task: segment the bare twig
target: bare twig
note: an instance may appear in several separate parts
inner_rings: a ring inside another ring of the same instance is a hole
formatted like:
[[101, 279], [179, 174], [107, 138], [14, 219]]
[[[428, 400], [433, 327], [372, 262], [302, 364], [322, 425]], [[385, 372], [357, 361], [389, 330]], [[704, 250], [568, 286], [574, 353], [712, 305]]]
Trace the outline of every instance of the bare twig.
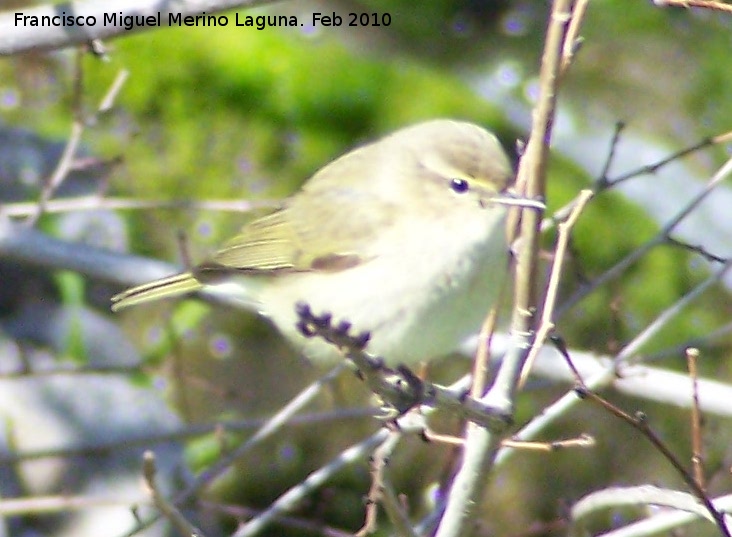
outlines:
[[[353, 537], [353, 533], [326, 526], [321, 521], [311, 521], [296, 517], [288, 516], [279, 516], [276, 520], [280, 525], [298, 530], [303, 530], [325, 537]], [[232, 517], [242, 521], [259, 515], [263, 511], [239, 505], [223, 504], [202, 499], [198, 501], [202, 508], [209, 512], [217, 512]]]
[[[260, 208], [271, 208], [276, 206], [276, 202], [267, 200], [255, 201], [238, 199], [234, 200], [171, 200], [153, 199], [147, 200], [132, 198], [103, 197], [96, 195], [49, 200], [46, 204], [45, 213], [54, 213], [73, 212], [93, 210], [137, 210], [160, 209], [247, 212]], [[3, 214], [12, 217], [31, 216], [37, 209], [37, 202], [6, 203], [1, 206]]]
[[[520, 247], [516, 259], [516, 283], [511, 331], [512, 345], [502, 362], [493, 385], [482, 400], [486, 405], [512, 412], [514, 399], [520, 375], [532, 342], [537, 310], [536, 289], [540, 231], [542, 211], [523, 212], [520, 224]], [[555, 0], [551, 11], [540, 74], [540, 96], [533, 113], [532, 130], [518, 169], [517, 188], [520, 194], [529, 199], [545, 199], [546, 167], [557, 96], [559, 79], [562, 75], [562, 52], [565, 48], [567, 26], [572, 18], [572, 2], [568, 0]], [[501, 444], [501, 437], [488, 430], [468, 424], [463, 461], [450, 490], [443, 517], [436, 533], [437, 537], [454, 537], [466, 535], [481, 504], [487, 482], [487, 477]]]
[[614, 131], [610, 144], [608, 154], [602, 169], [596, 182], [595, 188], [599, 190], [605, 189], [610, 182], [608, 174], [616, 153], [620, 137], [625, 128], [625, 122], [617, 122]]
[[695, 479], [700, 489], [706, 490], [704, 471], [704, 459], [702, 437], [702, 421], [699, 400], [699, 391], [697, 361], [699, 357], [699, 350], [694, 348], [688, 348], [686, 352], [689, 374], [692, 380], [692, 398], [693, 400], [691, 416], [692, 434], [692, 465]]
[[[132, 33], [143, 30], [158, 30], [158, 25], [137, 26], [127, 29], [124, 21], [118, 16], [114, 21], [104, 20], [111, 10], [109, 4], [92, 0], [80, 0], [56, 4], [46, 4], [22, 10], [21, 16], [36, 17], [40, 21], [42, 16], [53, 17], [65, 12], [88, 21], [84, 26], [59, 25], [40, 28], [36, 25], [16, 24], [16, 11], [0, 14], [0, 56], [9, 55], [31, 50], [46, 50], [86, 44], [93, 41]], [[124, 16], [136, 17], [136, 20], [147, 20], [147, 17], [160, 17], [160, 26], [166, 27], [170, 25], [170, 15], [191, 16], [203, 14], [213, 14], [236, 8], [250, 7], [271, 3], [273, 0], [178, 0], [174, 2], [161, 2], [150, 0], [125, 0], [123, 12]], [[94, 18], [96, 24], [90, 25], [90, 17]]]
[[729, 159], [713, 176], [707, 183], [704, 189], [694, 197], [651, 239], [631, 252], [615, 265], [593, 280], [592, 284], [582, 287], [574, 293], [560, 306], [558, 315], [561, 315], [590, 293], [601, 285], [617, 278], [628, 268], [644, 256], [655, 247], [665, 243], [669, 235], [677, 225], [702, 203], [704, 199], [728, 177], [732, 174], [732, 159]]
[[117, 98], [129, 75], [129, 71], [125, 69], [121, 69], [117, 74], [114, 80], [103, 97], [98, 106], [97, 114], [104, 114], [112, 109]]
[[670, 6], [684, 8], [688, 9], [692, 7], [701, 8], [732, 13], [732, 5], [724, 2], [713, 0], [654, 0], [655, 4], [660, 7], [668, 7]]
[[[182, 491], [175, 498], [173, 505], [179, 505], [193, 498], [231, 467], [234, 463], [256, 446], [280, 429], [298, 412], [313, 400], [325, 386], [332, 382], [343, 370], [343, 366], [337, 366], [303, 390], [270, 419], [251, 437], [230, 453], [202, 472]], [[138, 524], [124, 535], [130, 537], [157, 521], [160, 516], [153, 516], [145, 520], [140, 520]]]
[[689, 493], [673, 490], [663, 489], [648, 485], [631, 487], [612, 487], [591, 493], [579, 500], [572, 508], [572, 519], [574, 523], [600, 509], [617, 509], [622, 506], [652, 505], [671, 508], [675, 510], [681, 510], [693, 513], [710, 521], [715, 522], [706, 509], [699, 503], [697, 498]]
[[707, 251], [702, 245], [693, 245], [670, 236], [665, 239], [670, 244], [675, 245], [688, 251], [696, 253], [700, 255], [708, 261], [721, 263], [725, 263], [728, 259]]
[[694, 478], [649, 425], [646, 416], [641, 412], [637, 412], [632, 416], [603, 398], [592, 390], [588, 388], [575, 366], [567, 350], [562, 344], [558, 348], [571, 368], [575, 373], [578, 386], [576, 390], [580, 398], [590, 400], [602, 407], [606, 411], [624, 421], [643, 434], [656, 449], [673, 467], [692, 491], [704, 505], [713, 518], [722, 535], [730, 537], [730, 533], [726, 525], [723, 513], [717, 510], [704, 490]]
[[382, 503], [387, 514], [394, 525], [400, 528], [399, 535], [405, 535], [414, 537], [408, 518], [399, 503], [385, 474], [392, 453], [403, 436], [402, 431], [398, 428], [393, 428], [386, 439], [374, 452], [371, 458], [371, 485], [367, 497], [366, 517], [363, 527], [356, 533], [354, 537], [364, 537], [375, 532], [377, 528], [377, 521], [378, 505]]
[[[682, 511], [677, 509], [656, 512], [653, 516], [640, 521], [629, 524], [618, 529], [603, 534], [604, 537], [646, 537], [650, 535], [667, 535], [673, 532], [676, 528], [699, 520], [699, 516], [704, 516], [697, 512], [691, 512], [694, 510]], [[728, 512], [732, 510], [732, 495], [727, 495], [721, 497], [715, 498], [714, 503], [715, 507]], [[689, 507], [688, 503], [685, 507]]]
[[571, 18], [566, 33], [562, 51], [561, 76], [565, 75], [574, 60], [576, 54], [580, 48], [583, 42], [578, 33], [585, 15], [589, 0], [577, 0], [572, 9]]
[[155, 454], [151, 451], [146, 451], [143, 456], [143, 475], [148, 493], [154, 504], [160, 511], [182, 535], [193, 537], [205, 537], [205, 534], [188, 521], [184, 516], [176, 507], [166, 500], [164, 496], [157, 487], [156, 478]]
[[73, 100], [73, 119], [70, 135], [61, 157], [50, 177], [44, 182], [35, 212], [27, 219], [27, 224], [31, 226], [35, 224], [45, 211], [49, 201], [67, 177], [73, 166], [85, 127], [88, 122], [94, 121], [100, 113], [108, 111], [113, 106], [114, 100], [118, 95], [127, 77], [127, 73], [124, 69], [118, 73], [99, 105], [94, 115], [90, 118], [85, 118], [83, 107], [83, 70], [82, 66], [84, 53], [83, 49], [77, 49], [75, 60]]
[[569, 448], [581, 448], [585, 449], [594, 447], [596, 444], [595, 439], [591, 436], [583, 433], [581, 436], [563, 440], [557, 440], [549, 442], [530, 442], [508, 439], [503, 439], [502, 446], [514, 449], [528, 451], [534, 451], [553, 452]]
[[[713, 285], [726, 275], [732, 266], [732, 260], [704, 281], [671, 306], [664, 311], [616, 355], [612, 361], [608, 361], [606, 365], [593, 369], [592, 375], [583, 380], [589, 390], [598, 390], [610, 384], [616, 377], [617, 370], [630, 360], [649, 340], [690, 304]], [[512, 437], [516, 439], [527, 440], [535, 438], [541, 431], [560, 417], [567, 415], [571, 408], [578, 404], [580, 400], [574, 392], [569, 392], [551, 405], [543, 409], [542, 414], [532, 421]], [[502, 450], [498, 458], [498, 462], [502, 462], [516, 451], [508, 450]], [[554, 336], [555, 345], [562, 340]]]
[[559, 291], [559, 287], [564, 260], [570, 240], [572, 230], [585, 206], [592, 198], [593, 194], [592, 190], [583, 190], [577, 197], [576, 203], [573, 204], [573, 209], [566, 220], [558, 225], [558, 239], [553, 262], [546, 291], [542, 314], [537, 333], [526, 360], [522, 374], [521, 385], [526, 380], [532, 365], [547, 337], [553, 330], [555, 326], [553, 319], [557, 295]]
[[[592, 187], [596, 195], [625, 181], [644, 175], [653, 174], [665, 166], [674, 162], [687, 155], [707, 148], [714, 145], [726, 143], [732, 139], [732, 131], [706, 138], [690, 146], [674, 152], [656, 162], [636, 168], [610, 179], [607, 174], [611, 165], [618, 142], [625, 125], [619, 122], [616, 126], [610, 147], [610, 152], [601, 172]], [[551, 218], [546, 219], [542, 224], [543, 232], [551, 228], [556, 220], [563, 220], [571, 210], [573, 201], [554, 212]]]
[[395, 493], [394, 488], [388, 476], [385, 476], [383, 481], [382, 504], [389, 519], [392, 523], [397, 537], [419, 537], [413, 529], [410, 521], [407, 515], [408, 504], [404, 495], [399, 496]]
[[312, 473], [300, 483], [292, 488], [271, 504], [266, 511], [251, 520], [237, 530], [232, 537], [251, 537], [258, 534], [262, 529], [273, 522], [279, 517], [295, 508], [303, 499], [325, 483], [331, 476], [342, 468], [356, 461], [364, 459], [371, 451], [384, 442], [389, 434], [388, 429], [382, 428], [376, 433], [359, 443], [346, 450], [330, 463]]
[[475, 357], [473, 361], [473, 380], [471, 388], [471, 396], [475, 398], [480, 398], [484, 393], [486, 386], [488, 377], [490, 361], [490, 342], [495, 329], [498, 313], [498, 304], [502, 304], [504, 295], [504, 291], [508, 286], [502, 286], [495, 306], [491, 308], [482, 325], [479, 334], [479, 341]]
[[[51, 458], [107, 455], [110, 451], [117, 450], [136, 449], [142, 446], [146, 447], [178, 440], [185, 440], [213, 433], [218, 430], [225, 432], [233, 432], [250, 431], [260, 428], [268, 422], [269, 418], [248, 419], [225, 421], [219, 421], [212, 423], [191, 424], [163, 432], [151, 432], [147, 434], [124, 439], [98, 440], [94, 442], [36, 450], [27, 449], [13, 453], [0, 453], [0, 465], [12, 465], [21, 462]], [[303, 414], [294, 417], [287, 422], [288, 427], [307, 426], [317, 423], [336, 421], [343, 423], [347, 420], [369, 418], [374, 418], [374, 409], [368, 408], [354, 408], [350, 409], [340, 409], [330, 412]]]
[[5, 497], [0, 500], [0, 516], [7, 517], [30, 515], [44, 513], [68, 512], [78, 510], [103, 507], [122, 507], [137, 504], [145, 503], [146, 499], [142, 496], [130, 497], [108, 497], [64, 495], [60, 496], [36, 496], [25, 498], [11, 498]]

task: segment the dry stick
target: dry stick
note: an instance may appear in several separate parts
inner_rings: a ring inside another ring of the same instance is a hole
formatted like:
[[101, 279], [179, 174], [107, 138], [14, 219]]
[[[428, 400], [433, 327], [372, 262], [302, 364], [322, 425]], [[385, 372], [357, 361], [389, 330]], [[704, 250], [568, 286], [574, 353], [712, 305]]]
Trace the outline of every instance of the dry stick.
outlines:
[[569, 448], [593, 448], [596, 444], [594, 437], [582, 433], [579, 437], [548, 442], [531, 442], [517, 441], [509, 439], [505, 439], [502, 443], [503, 447], [515, 449], [520, 449], [526, 451], [532, 451], [553, 452]]
[[610, 182], [608, 176], [611, 165], [614, 161], [618, 145], [619, 145], [620, 137], [626, 126], [624, 122], [617, 122], [610, 143], [609, 151], [601, 172], [594, 186], [597, 191], [607, 188]]
[[732, 13], [732, 5], [726, 3], [713, 0], [654, 0], [655, 4], [660, 7], [666, 7], [671, 6], [675, 7], [688, 8], [693, 7], [702, 8]]
[[562, 59], [560, 72], [563, 77], [571, 65], [575, 56], [583, 42], [582, 38], [579, 35], [579, 30], [585, 15], [589, 0], [576, 0], [572, 10], [571, 18], [567, 28], [562, 51]]
[[[45, 205], [44, 213], [57, 213], [104, 209], [109, 210], [145, 210], [152, 209], [199, 210], [245, 212], [260, 208], [274, 208], [278, 204], [274, 201], [269, 200], [176, 200], [148, 199], [144, 200], [131, 198], [102, 197], [95, 195], [49, 200]], [[18, 217], [29, 216], [35, 213], [38, 207], [38, 202], [16, 202], [2, 205], [2, 213], [11, 217]]]
[[[26, 450], [14, 453], [0, 453], [0, 465], [13, 465], [21, 462], [51, 458], [107, 455], [110, 451], [131, 449], [193, 438], [212, 433], [220, 429], [226, 432], [236, 432], [249, 431], [264, 426], [270, 419], [257, 418], [251, 419], [205, 423], [188, 425], [164, 432], [152, 433], [131, 438], [106, 440], [75, 446], [33, 450]], [[331, 421], [343, 421], [349, 419], [374, 418], [374, 408], [352, 408], [330, 412], [301, 414], [288, 421], [288, 426], [309, 426], [313, 424]]]
[[70, 375], [76, 376], [87, 375], [117, 375], [121, 374], [130, 375], [147, 372], [149, 369], [141, 365], [67, 365], [60, 361], [66, 358], [58, 354], [60, 365], [55, 366], [51, 369], [47, 369], [37, 368], [30, 364], [24, 364], [16, 369], [4, 371], [0, 371], [0, 379], [35, 378]]
[[686, 353], [689, 373], [692, 380], [693, 403], [691, 409], [692, 441], [692, 462], [695, 480], [701, 490], [706, 490], [704, 471], [704, 463], [702, 437], [702, 431], [701, 416], [699, 400], [699, 395], [697, 361], [699, 356], [699, 350], [695, 348], [687, 348]]
[[251, 537], [260, 533], [264, 528], [283, 514], [294, 509], [308, 495], [314, 490], [321, 486], [335, 473], [345, 466], [363, 458], [385, 440], [388, 434], [387, 429], [383, 428], [368, 438], [344, 451], [329, 464], [313, 472], [299, 484], [289, 490], [269, 506], [266, 511], [239, 528], [231, 537]]
[[[656, 352], [650, 353], [645, 356], [645, 362], [648, 363], [661, 360], [668, 357], [678, 357], [680, 353], [685, 353], [687, 348], [691, 346], [699, 346], [704, 345], [708, 348], [713, 347], [715, 341], [724, 340], [724, 345], [728, 341], [727, 337], [732, 331], [732, 321], [728, 321], [727, 323], [703, 336], [692, 338], [682, 343]], [[724, 259], [721, 263], [726, 263], [730, 259]]]
[[605, 178], [604, 182], [600, 179], [602, 189], [611, 187], [636, 177], [643, 175], [655, 174], [658, 170], [667, 165], [688, 155], [711, 146], [730, 142], [732, 139], [732, 131], [728, 131], [724, 133], [703, 139], [695, 144], [672, 153], [666, 157], [654, 163], [643, 166], [620, 175], [612, 179]]
[[[656, 162], [631, 170], [612, 179], [608, 178], [607, 174], [614, 158], [620, 135], [625, 126], [621, 121], [616, 126], [610, 145], [610, 150], [602, 171], [592, 187], [596, 195], [627, 180], [648, 174], [653, 174], [665, 166], [687, 155], [717, 144], [726, 143], [732, 140], [732, 131], [706, 138], [693, 145], [674, 152]], [[550, 229], [556, 220], [563, 220], [572, 209], [574, 200], [556, 211], [553, 215], [542, 223], [542, 231]]]
[[708, 261], [722, 263], [726, 262], [728, 258], [716, 255], [708, 251], [702, 245], [693, 245], [670, 236], [666, 237], [666, 242], [670, 244], [700, 255]]
[[[541, 221], [540, 211], [525, 211], [521, 223], [521, 245], [516, 264], [517, 278], [514, 312], [511, 329], [513, 345], [504, 359], [492, 388], [482, 400], [490, 406], [511, 410], [521, 370], [531, 344], [536, 302], [535, 288], [538, 254], [538, 238]], [[556, 95], [566, 29], [571, 17], [571, 2], [567, 0], [555, 0], [550, 17], [540, 75], [540, 97], [534, 112], [532, 131], [519, 167], [517, 184], [520, 189], [525, 185], [525, 190], [520, 192], [529, 199], [544, 199], [546, 159], [556, 101]], [[467, 535], [482, 501], [487, 482], [487, 476], [501, 444], [501, 437], [488, 430], [469, 423], [462, 465], [451, 487], [444, 514], [436, 534], [437, 537], [455, 537]]]
[[[693, 508], [687, 511], [656, 509], [651, 517], [645, 518], [635, 522], [630, 522], [626, 526], [604, 533], [602, 537], [647, 537], [651, 535], [674, 535], [677, 528], [699, 521], [700, 515]], [[732, 495], [723, 495], [715, 498], [714, 503], [718, 508], [727, 512], [732, 512]], [[696, 531], [683, 532], [688, 535], [696, 535]], [[706, 509], [699, 504], [694, 496], [690, 494], [701, 508]], [[705, 510], [705, 517], [711, 518]]]
[[0, 517], [25, 516], [42, 513], [67, 513], [71, 511], [95, 508], [114, 507], [124, 507], [136, 502], [141, 503], [139, 498], [121, 497], [107, 497], [64, 495], [56, 496], [38, 496], [18, 498], [3, 497], [0, 501]]
[[[656, 317], [648, 326], [623, 348], [615, 358], [612, 366], [588, 379], [585, 384], [589, 389], [596, 390], [605, 386], [615, 378], [617, 368], [637, 353], [643, 345], [654, 336], [688, 305], [705, 292], [713, 285], [719, 282], [732, 267], [732, 259], [720, 269]], [[565, 416], [580, 400], [572, 390], [543, 410], [540, 416], [534, 419], [513, 437], [514, 439], [527, 440], [535, 437], [545, 428], [561, 416]], [[501, 452], [498, 457], [498, 462], [502, 463], [515, 451], [508, 449]]]
[[[297, 517], [281, 516], [276, 519], [281, 526], [303, 531], [324, 537], [353, 537], [353, 533], [349, 531], [345, 531], [326, 525], [319, 521], [312, 521]], [[202, 509], [208, 512], [218, 513], [241, 520], [245, 520], [258, 515], [263, 511], [240, 505], [224, 504], [203, 499], [198, 502]]]
[[371, 485], [367, 497], [367, 504], [365, 521], [363, 527], [356, 533], [354, 537], [364, 537], [377, 531], [377, 522], [378, 506], [380, 502], [384, 504], [387, 515], [392, 522], [403, 529], [398, 533], [403, 536], [405, 528], [409, 528], [407, 535], [413, 536], [408, 519], [401, 507], [394, 494], [388, 494], [386, 489], [391, 489], [390, 483], [387, 487], [385, 472], [392, 454], [398, 443], [403, 437], [402, 432], [396, 428], [390, 431], [386, 439], [374, 452], [371, 458]]
[[[333, 381], [346, 367], [342, 364], [337, 366], [303, 390], [260, 428], [256, 433], [236, 449], [222, 458], [197, 476], [192, 483], [175, 497], [174, 504], [179, 505], [190, 500], [225, 472], [237, 461], [257, 445], [280, 429], [298, 412], [314, 399], [326, 385]], [[140, 520], [134, 528], [124, 534], [125, 537], [130, 537], [157, 521], [161, 517], [157, 515], [144, 520]]]
[[670, 232], [704, 200], [716, 187], [732, 173], [732, 159], [729, 159], [713, 176], [702, 191], [689, 201], [685, 207], [661, 229], [657, 235], [638, 248], [633, 251], [615, 265], [595, 279], [592, 283], [579, 289], [562, 304], [559, 309], [559, 317], [570, 308], [601, 285], [618, 277], [630, 266], [647, 254], [650, 250], [657, 246], [665, 243]]
[[[101, 24], [102, 20], [111, 12], [116, 10], [109, 2], [101, 2], [97, 0], [75, 0], [58, 3], [46, 3], [23, 9], [22, 15], [38, 18], [57, 16], [64, 11], [80, 17], [94, 17], [101, 23], [94, 26], [64, 26], [39, 28], [34, 26], [23, 26], [15, 23], [15, 13], [10, 11], [0, 12], [0, 57], [27, 51], [57, 49], [92, 42], [95, 52], [100, 52], [96, 40], [142, 31], [157, 30], [157, 27], [136, 25], [132, 28], [125, 26], [124, 21], [118, 17], [115, 24]], [[151, 16], [155, 17], [160, 16], [162, 27], [171, 26], [170, 14], [184, 17], [199, 15], [204, 11], [208, 15], [231, 9], [238, 9], [273, 3], [273, 0], [177, 0], [173, 2], [163, 2], [155, 0], [125, 0], [116, 9], [124, 9], [124, 16], [133, 16], [138, 20]], [[175, 20], [172, 26], [176, 26]]]
[[[360, 443], [349, 448], [336, 457], [331, 463], [315, 471], [302, 482], [285, 493], [266, 510], [237, 531], [235, 537], [251, 537], [259, 533], [274, 520], [279, 520], [284, 513], [298, 506], [303, 499], [315, 489], [323, 484], [335, 473], [345, 466], [363, 457], [385, 441], [389, 432], [385, 427]], [[412, 412], [396, 420], [400, 430], [404, 434], [422, 434], [424, 430], [424, 416]], [[465, 393], [468, 388], [469, 378], [465, 377], [446, 389], [448, 391]], [[401, 522], [397, 520], [397, 525]]]
[[[83, 86], [83, 72], [82, 65], [84, 50], [79, 48], [76, 55], [73, 97], [73, 112], [74, 118], [72, 122], [71, 134], [57, 165], [50, 177], [44, 183], [35, 211], [28, 219], [28, 225], [33, 226], [43, 214], [49, 201], [67, 177], [72, 168], [85, 126], [85, 120], [82, 106]], [[110, 110], [129, 73], [125, 70], [121, 70], [117, 75], [102, 99], [95, 115]]]
[[158, 488], [155, 477], [156, 473], [155, 456], [152, 451], [146, 451], [143, 456], [143, 476], [147, 490], [154, 504], [160, 511], [182, 535], [190, 537], [205, 537], [205, 534], [199, 529], [190, 523], [176, 507], [166, 500], [164, 496]]
[[406, 502], [395, 493], [393, 486], [386, 475], [383, 482], [382, 501], [385, 510], [394, 527], [394, 530], [399, 537], [418, 537], [412, 527], [412, 524], [406, 513], [407, 509]]
[[502, 432], [510, 423], [510, 419], [501, 409], [488, 406], [479, 399], [471, 398], [463, 388], [446, 387], [420, 379], [404, 365], [399, 365], [395, 371], [384, 365], [383, 359], [373, 357], [364, 351], [371, 334], [367, 332], [354, 336], [349, 333], [351, 326], [346, 320], [334, 324], [331, 314], [314, 315], [307, 304], [298, 303], [296, 309], [299, 317], [298, 328], [305, 337], [320, 337], [340, 350], [345, 357], [357, 367], [361, 378], [371, 392], [381, 397], [384, 412], [382, 418], [392, 419], [401, 416], [416, 406], [439, 407], [454, 413], [458, 417], [468, 420], [494, 432]]
[[481, 327], [479, 334], [479, 343], [477, 348], [473, 366], [473, 379], [471, 389], [471, 397], [478, 398], [483, 395], [487, 381], [489, 369], [491, 339], [494, 332], [498, 314], [498, 304], [502, 304], [504, 291], [508, 287], [503, 285], [501, 288], [496, 304], [490, 310]]
[[68, 140], [61, 157], [56, 167], [50, 177], [45, 181], [34, 214], [27, 221], [27, 225], [34, 226], [45, 210], [45, 206], [56, 190], [63, 182], [68, 175], [78, 148], [84, 128], [83, 124], [79, 118], [75, 118], [72, 123], [71, 132]]
[[[581, 398], [588, 398], [598, 404], [608, 412], [621, 419], [642, 433], [674, 468], [681, 476], [683, 480], [710, 513], [723, 536], [730, 537], [730, 533], [726, 525], [723, 513], [716, 509], [706, 492], [699, 486], [694, 478], [684, 467], [681, 463], [650, 427], [645, 416], [642, 412], [637, 412], [633, 417], [604, 399], [591, 390], [586, 388], [580, 376], [577, 376], [580, 387], [576, 391]], [[564, 348], [561, 352], [570, 363], [571, 359]], [[578, 374], [578, 373], [572, 364], [570, 367]]]
[[117, 74], [109, 89], [100, 102], [97, 110], [97, 114], [103, 114], [108, 112], [112, 109], [117, 98], [129, 76], [129, 71], [125, 69], [121, 69]]
[[577, 198], [572, 211], [566, 220], [558, 225], [558, 239], [546, 292], [541, 318], [535, 339], [527, 357], [520, 382], [522, 386], [530, 372], [531, 367], [547, 337], [553, 330], [555, 326], [553, 318], [561, 277], [564, 259], [567, 251], [572, 230], [584, 208], [594, 195], [591, 190], [582, 190]]

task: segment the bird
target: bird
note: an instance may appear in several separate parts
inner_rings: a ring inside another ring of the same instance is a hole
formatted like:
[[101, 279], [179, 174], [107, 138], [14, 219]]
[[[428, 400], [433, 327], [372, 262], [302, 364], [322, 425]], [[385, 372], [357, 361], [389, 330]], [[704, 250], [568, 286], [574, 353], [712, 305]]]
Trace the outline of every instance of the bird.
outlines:
[[111, 298], [114, 311], [155, 300], [203, 291], [265, 316], [298, 349], [316, 365], [330, 366], [342, 358], [337, 348], [318, 338], [306, 338], [297, 328], [296, 304], [307, 304], [311, 310], [348, 321], [354, 330], [370, 333], [367, 351], [383, 358], [387, 365], [405, 364], [410, 366], [448, 355], [469, 335], [474, 334], [506, 283], [509, 252], [506, 236], [507, 206], [521, 204], [507, 190], [513, 178], [512, 164], [495, 135], [474, 123], [450, 119], [433, 119], [406, 127], [350, 151], [321, 168], [296, 193], [278, 203], [271, 212], [246, 223], [210, 257], [185, 272], [128, 289]]

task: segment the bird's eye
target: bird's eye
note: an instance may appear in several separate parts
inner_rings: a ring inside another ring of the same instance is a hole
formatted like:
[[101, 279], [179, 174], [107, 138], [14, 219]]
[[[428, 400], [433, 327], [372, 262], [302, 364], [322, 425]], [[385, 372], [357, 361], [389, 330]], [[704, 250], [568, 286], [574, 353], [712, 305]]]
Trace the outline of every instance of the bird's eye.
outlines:
[[469, 184], [467, 180], [462, 178], [452, 178], [450, 181], [450, 186], [453, 191], [457, 193], [463, 193], [469, 190]]

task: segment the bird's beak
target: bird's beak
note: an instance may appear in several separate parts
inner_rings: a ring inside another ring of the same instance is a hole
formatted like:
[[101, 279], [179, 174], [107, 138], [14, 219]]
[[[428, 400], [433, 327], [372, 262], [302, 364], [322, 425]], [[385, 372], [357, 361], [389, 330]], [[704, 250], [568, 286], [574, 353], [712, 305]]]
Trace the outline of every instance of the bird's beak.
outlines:
[[507, 190], [487, 199], [480, 204], [497, 204], [509, 206], [513, 206], [542, 211], [546, 209], [546, 206], [544, 202], [540, 200], [523, 197], [513, 192]]

